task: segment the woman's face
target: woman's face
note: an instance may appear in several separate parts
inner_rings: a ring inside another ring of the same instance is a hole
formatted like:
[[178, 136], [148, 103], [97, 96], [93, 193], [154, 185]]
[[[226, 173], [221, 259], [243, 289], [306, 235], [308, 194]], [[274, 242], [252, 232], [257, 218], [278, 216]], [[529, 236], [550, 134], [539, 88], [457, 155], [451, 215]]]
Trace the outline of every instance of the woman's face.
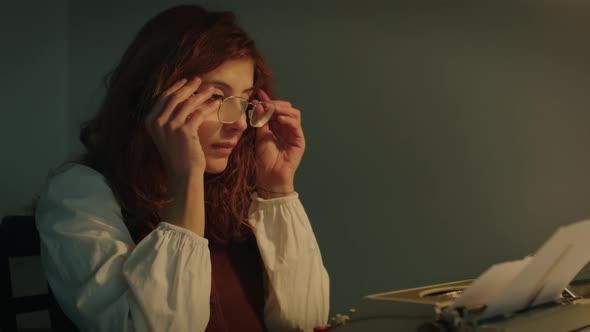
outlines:
[[[218, 121], [217, 112], [212, 112], [203, 122], [199, 128], [198, 133], [200, 141], [206, 160], [206, 173], [219, 173], [225, 170], [227, 166], [229, 156], [247, 126], [246, 116], [244, 112], [239, 121], [231, 124], [224, 124]], [[228, 96], [240, 96], [249, 99], [253, 93], [254, 73], [254, 61], [250, 58], [239, 58], [241, 59], [228, 60], [212, 71], [201, 76], [203, 83], [199, 89], [201, 89], [211, 84], [214, 88], [214, 95], [218, 95], [224, 98]]]

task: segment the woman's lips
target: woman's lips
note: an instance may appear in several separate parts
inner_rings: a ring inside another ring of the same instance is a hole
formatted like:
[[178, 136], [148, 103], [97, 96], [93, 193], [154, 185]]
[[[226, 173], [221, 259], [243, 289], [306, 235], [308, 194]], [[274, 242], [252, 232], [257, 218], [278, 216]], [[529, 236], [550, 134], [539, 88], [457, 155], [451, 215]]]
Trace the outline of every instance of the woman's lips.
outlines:
[[220, 153], [220, 154], [227, 155], [231, 154], [232, 151], [235, 146], [236, 145], [230, 144], [213, 144], [212, 146], [214, 150]]

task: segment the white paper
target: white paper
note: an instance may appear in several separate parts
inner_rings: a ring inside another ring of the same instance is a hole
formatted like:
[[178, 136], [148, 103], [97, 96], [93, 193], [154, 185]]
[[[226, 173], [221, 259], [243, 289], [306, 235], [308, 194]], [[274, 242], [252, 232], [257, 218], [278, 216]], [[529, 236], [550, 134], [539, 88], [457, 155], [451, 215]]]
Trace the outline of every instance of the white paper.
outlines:
[[493, 265], [478, 277], [461, 295], [449, 308], [452, 309], [459, 307], [474, 308], [485, 305], [491, 301], [498, 291], [506, 287], [512, 282], [516, 275], [522, 271], [524, 267], [528, 264], [532, 257], [527, 257], [520, 260], [501, 263]]
[[514, 281], [500, 291], [488, 305], [481, 317], [483, 319], [524, 309], [530, 306], [544, 303], [559, 299], [560, 295], [565, 287], [571, 282], [576, 275], [590, 260], [590, 219], [564, 227], [560, 227], [556, 233], [539, 249], [529, 264], [515, 277]]
[[521, 260], [502, 263], [494, 265], [487, 270], [451, 305], [451, 309], [459, 307], [474, 308], [487, 305], [480, 318], [484, 319], [521, 310], [533, 306], [559, 299], [564, 289], [590, 261], [590, 219], [564, 227], [560, 227], [553, 235], [533, 256]]

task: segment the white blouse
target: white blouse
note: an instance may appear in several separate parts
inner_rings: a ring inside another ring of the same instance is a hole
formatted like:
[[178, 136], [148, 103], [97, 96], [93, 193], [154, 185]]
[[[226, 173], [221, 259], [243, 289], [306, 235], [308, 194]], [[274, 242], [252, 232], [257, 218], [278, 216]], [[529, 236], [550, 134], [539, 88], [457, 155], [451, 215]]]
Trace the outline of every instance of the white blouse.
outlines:
[[[136, 246], [123, 221], [120, 207], [103, 176], [91, 168], [76, 164], [50, 178], [42, 191], [36, 210], [36, 220], [41, 239], [41, 256], [48, 280], [57, 300], [66, 314], [82, 331], [204, 331], [208, 323], [210, 313], [211, 265], [208, 240], [184, 228], [163, 222]], [[265, 200], [253, 194], [249, 222], [253, 229], [267, 276], [264, 314], [265, 324], [270, 331], [296, 331], [327, 323], [329, 308], [329, 277], [323, 264], [318, 245], [307, 216], [297, 195]]]

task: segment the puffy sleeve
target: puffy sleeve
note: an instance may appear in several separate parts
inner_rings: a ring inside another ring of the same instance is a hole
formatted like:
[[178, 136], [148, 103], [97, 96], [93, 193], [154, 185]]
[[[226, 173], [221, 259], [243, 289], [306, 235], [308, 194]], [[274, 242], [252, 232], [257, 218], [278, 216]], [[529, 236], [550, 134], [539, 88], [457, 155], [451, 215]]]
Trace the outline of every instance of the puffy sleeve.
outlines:
[[286, 197], [265, 200], [253, 194], [253, 201], [250, 211], [250, 217], [249, 221], [253, 229], [268, 277], [266, 300], [264, 309], [266, 326], [272, 331], [290, 331], [306, 329], [326, 324], [329, 312], [329, 277], [323, 263], [318, 245], [310, 223], [303, 207], [297, 195]]
[[41, 240], [41, 257], [49, 284], [59, 304], [70, 319], [83, 331], [204, 331], [208, 323], [210, 311], [211, 265], [207, 240], [186, 229], [163, 222], [136, 246], [123, 222], [120, 207], [102, 175], [88, 167], [76, 165], [50, 179], [41, 194], [36, 211], [36, 220]]

